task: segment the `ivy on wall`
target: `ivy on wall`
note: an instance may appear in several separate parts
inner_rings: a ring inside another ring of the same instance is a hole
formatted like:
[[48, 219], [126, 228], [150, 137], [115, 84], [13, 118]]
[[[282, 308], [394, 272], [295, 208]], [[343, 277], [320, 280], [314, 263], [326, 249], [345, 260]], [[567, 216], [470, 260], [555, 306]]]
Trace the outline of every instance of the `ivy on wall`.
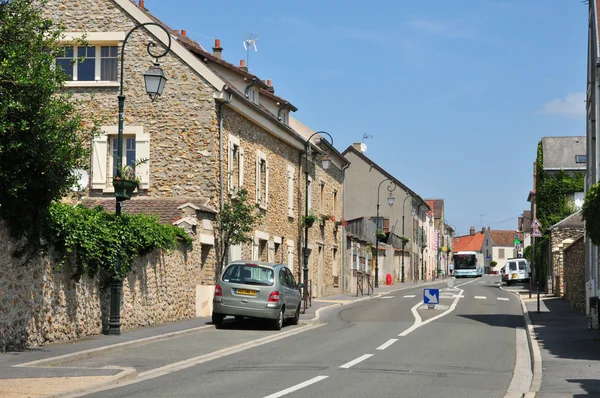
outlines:
[[[552, 173], [543, 170], [543, 155], [542, 144], [541, 140], [538, 144], [536, 164], [537, 175], [536, 180], [536, 217], [542, 225], [543, 229], [546, 229], [571, 215], [576, 211], [573, 202], [569, 200], [569, 194], [584, 191], [584, 174], [580, 172], [571, 172], [567, 173], [563, 171]], [[538, 238], [535, 256], [535, 262], [536, 274], [540, 280], [545, 280], [547, 276], [549, 241], [549, 237], [546, 233], [542, 238]]]

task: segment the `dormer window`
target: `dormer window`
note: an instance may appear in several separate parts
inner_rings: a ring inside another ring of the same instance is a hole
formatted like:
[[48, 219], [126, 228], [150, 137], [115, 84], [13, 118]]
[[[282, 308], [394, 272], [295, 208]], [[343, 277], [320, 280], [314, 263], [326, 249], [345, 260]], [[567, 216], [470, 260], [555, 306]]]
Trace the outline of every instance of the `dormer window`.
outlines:
[[248, 98], [251, 102], [255, 104], [259, 104], [259, 89], [256, 87], [251, 87], [248, 91]]

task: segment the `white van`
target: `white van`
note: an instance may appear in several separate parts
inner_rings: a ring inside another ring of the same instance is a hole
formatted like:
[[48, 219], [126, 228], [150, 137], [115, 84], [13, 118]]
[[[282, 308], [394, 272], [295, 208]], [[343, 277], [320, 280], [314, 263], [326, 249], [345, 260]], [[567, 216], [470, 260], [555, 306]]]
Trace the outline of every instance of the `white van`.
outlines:
[[503, 276], [503, 280], [509, 285], [516, 282], [525, 282], [529, 280], [530, 266], [527, 260], [523, 258], [508, 259], [504, 269], [505, 272]]

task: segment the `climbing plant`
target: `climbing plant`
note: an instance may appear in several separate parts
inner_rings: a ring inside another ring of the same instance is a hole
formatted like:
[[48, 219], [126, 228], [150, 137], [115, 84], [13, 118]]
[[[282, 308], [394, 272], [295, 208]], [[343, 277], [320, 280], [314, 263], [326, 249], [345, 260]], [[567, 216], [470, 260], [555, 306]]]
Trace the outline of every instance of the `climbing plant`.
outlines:
[[582, 210], [582, 217], [585, 222], [586, 233], [595, 245], [600, 245], [600, 183], [596, 183], [590, 187], [586, 194]]

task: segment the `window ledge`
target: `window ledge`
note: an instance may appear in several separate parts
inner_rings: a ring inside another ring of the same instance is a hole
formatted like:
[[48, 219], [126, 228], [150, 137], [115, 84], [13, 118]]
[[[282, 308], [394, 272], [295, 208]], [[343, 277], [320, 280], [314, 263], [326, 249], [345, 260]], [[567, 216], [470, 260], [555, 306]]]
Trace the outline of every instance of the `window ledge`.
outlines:
[[119, 82], [107, 81], [69, 81], [65, 82], [65, 87], [119, 87]]
[[263, 210], [268, 210], [268, 205], [265, 205], [259, 204], [258, 207]]

